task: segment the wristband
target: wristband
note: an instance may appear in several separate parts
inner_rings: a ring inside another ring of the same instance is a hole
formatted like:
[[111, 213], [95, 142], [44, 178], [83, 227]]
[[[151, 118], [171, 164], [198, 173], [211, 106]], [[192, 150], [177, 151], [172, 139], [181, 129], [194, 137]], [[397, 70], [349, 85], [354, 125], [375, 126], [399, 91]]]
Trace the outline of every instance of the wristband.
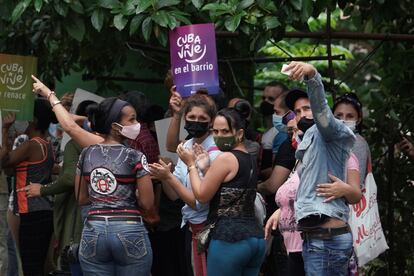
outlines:
[[53, 94], [55, 94], [54, 90], [53, 92], [52, 90], [47, 96], [47, 100], [49, 100], [50, 96]]
[[56, 105], [61, 104], [61, 101], [60, 100], [56, 100], [58, 101], [54, 101], [51, 105], [52, 110]]

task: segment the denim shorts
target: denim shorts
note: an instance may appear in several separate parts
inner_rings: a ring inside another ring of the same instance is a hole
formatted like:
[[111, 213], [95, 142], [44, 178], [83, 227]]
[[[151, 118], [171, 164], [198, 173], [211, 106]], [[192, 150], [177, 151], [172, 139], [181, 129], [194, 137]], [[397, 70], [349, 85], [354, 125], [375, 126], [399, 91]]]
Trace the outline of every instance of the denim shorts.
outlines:
[[131, 275], [131, 270], [138, 275], [150, 275], [152, 260], [152, 251], [147, 232], [144, 225], [141, 221], [92, 221], [87, 219], [82, 233], [82, 237], [80, 242], [79, 255], [82, 271], [85, 276], [90, 275]]

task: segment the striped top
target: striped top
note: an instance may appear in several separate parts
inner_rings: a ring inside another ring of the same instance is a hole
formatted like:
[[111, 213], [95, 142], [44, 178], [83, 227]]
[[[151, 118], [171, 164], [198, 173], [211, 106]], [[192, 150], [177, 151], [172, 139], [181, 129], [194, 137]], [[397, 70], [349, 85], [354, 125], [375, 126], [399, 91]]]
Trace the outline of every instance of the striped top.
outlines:
[[[52, 152], [52, 148], [49, 142], [39, 137], [34, 137], [28, 141], [36, 141], [42, 149], [43, 153], [43, 160], [31, 162], [27, 161], [23, 161], [16, 166], [16, 190], [28, 186], [30, 182], [43, 184], [44, 185], [51, 182], [51, 177], [54, 164], [54, 157]], [[17, 205], [19, 213], [26, 213], [43, 210], [52, 210], [52, 204], [50, 200], [45, 197], [27, 198], [26, 193], [22, 192], [17, 192]]]

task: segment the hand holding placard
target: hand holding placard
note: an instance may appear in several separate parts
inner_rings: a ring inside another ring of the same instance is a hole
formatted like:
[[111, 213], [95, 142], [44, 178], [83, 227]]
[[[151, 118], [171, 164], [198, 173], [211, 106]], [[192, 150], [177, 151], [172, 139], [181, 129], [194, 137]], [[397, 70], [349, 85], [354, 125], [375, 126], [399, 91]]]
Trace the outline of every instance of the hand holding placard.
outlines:
[[176, 86], [172, 86], [170, 90], [171, 94], [171, 97], [169, 103], [171, 109], [173, 113], [177, 114], [181, 114], [182, 109], [183, 105], [183, 100], [180, 94], [175, 90], [176, 88]]

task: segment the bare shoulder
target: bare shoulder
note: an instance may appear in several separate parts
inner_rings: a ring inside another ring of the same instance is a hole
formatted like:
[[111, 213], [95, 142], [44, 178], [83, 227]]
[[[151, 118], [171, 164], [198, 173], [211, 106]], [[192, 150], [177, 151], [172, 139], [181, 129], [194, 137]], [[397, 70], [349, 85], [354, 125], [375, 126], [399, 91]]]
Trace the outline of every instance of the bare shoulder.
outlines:
[[39, 148], [39, 142], [36, 142], [36, 141], [32, 139], [33, 140], [28, 140], [21, 144], [18, 148], [27, 149], [25, 150], [29, 149], [31, 150], [33, 149], [35, 150]]
[[236, 160], [236, 157], [230, 152], [224, 152], [220, 154], [219, 154], [216, 159], [217, 160], [221, 160], [225, 161]]
[[223, 152], [217, 156], [213, 163], [214, 164], [217, 166], [230, 166], [237, 162], [237, 157], [236, 159], [235, 155], [230, 152]]

